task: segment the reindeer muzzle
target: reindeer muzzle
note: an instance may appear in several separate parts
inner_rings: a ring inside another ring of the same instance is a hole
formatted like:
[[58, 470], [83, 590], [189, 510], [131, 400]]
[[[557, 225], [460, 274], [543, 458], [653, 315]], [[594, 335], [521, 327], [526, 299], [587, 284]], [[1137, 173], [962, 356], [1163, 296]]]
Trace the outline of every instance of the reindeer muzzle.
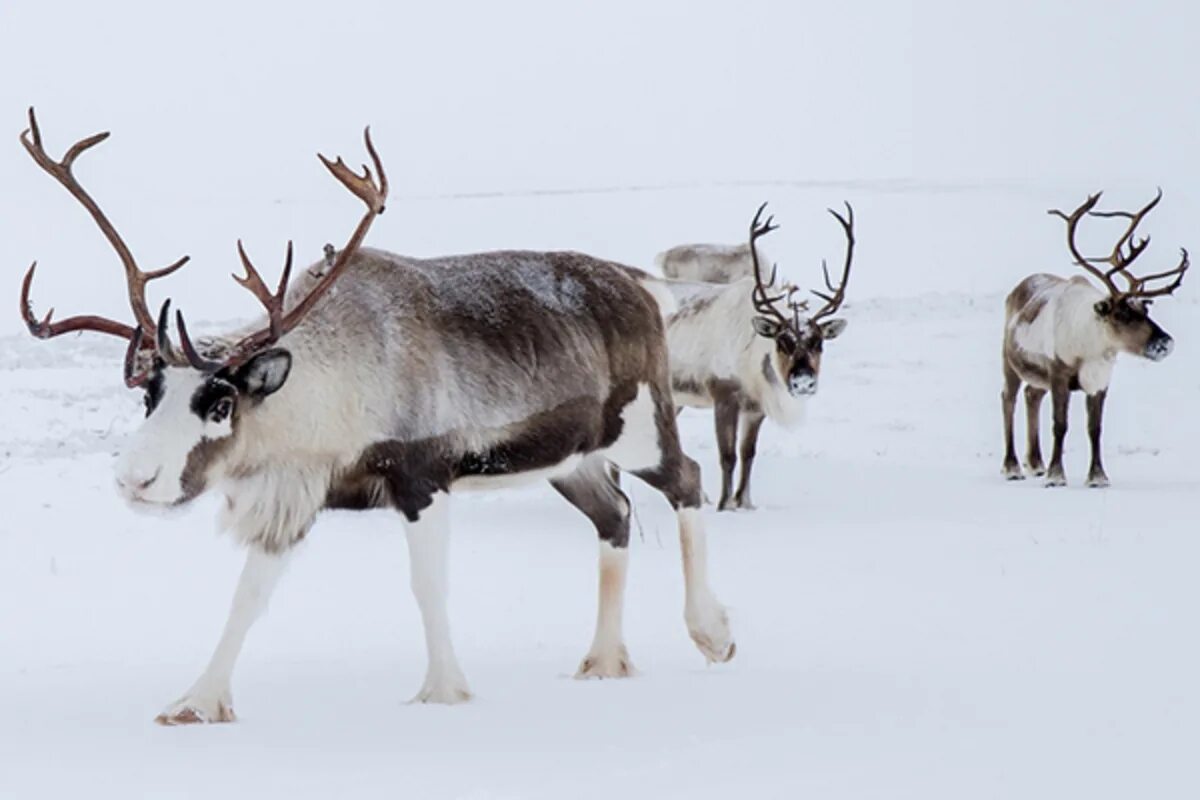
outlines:
[[1172, 337], [1163, 334], [1163, 336], [1152, 339], [1147, 345], [1144, 351], [1144, 356], [1151, 361], [1161, 361], [1171, 354], [1174, 344]]
[[788, 392], [794, 397], [810, 396], [816, 393], [817, 389], [817, 379], [816, 375], [810, 374], [802, 374], [790, 376], [788, 382]]

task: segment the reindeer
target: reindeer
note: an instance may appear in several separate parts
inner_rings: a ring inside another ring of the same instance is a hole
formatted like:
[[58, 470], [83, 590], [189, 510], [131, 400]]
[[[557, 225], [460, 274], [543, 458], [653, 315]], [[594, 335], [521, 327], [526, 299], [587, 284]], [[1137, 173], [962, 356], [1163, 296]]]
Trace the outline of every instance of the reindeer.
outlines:
[[[847, 216], [829, 210], [842, 227], [848, 241], [841, 280], [835, 288], [824, 261], [822, 265], [827, 292], [813, 291], [825, 304], [813, 314], [807, 314], [807, 302], [794, 301], [795, 286], [776, 288], [777, 270], [772, 269], [769, 280], [764, 280], [757, 241], [775, 228], [772, 216], [762, 223], [765, 202], [754, 215], [745, 251], [750, 254], [752, 275], [726, 285], [698, 286], [694, 284], [668, 283], [679, 299], [679, 308], [668, 317], [667, 335], [675, 400], [682, 407], [713, 408], [722, 472], [722, 487], [718, 509], [751, 509], [750, 478], [760, 428], [766, 416], [787, 427], [798, 423], [805, 400], [816, 392], [824, 342], [835, 338], [845, 329], [846, 320], [832, 317], [843, 303], [854, 252], [853, 210], [847, 202]], [[737, 442], [739, 424], [742, 430], [740, 448], [741, 471], [737, 491], [733, 491], [733, 474], [738, 461]]]
[[[660, 253], [655, 258], [655, 262], [664, 276], [670, 279], [697, 282], [730, 283], [752, 275], [752, 260], [750, 244], [741, 243], [736, 245], [714, 244], [687, 244], [674, 247]], [[762, 254], [760, 247], [754, 256]]]
[[[1128, 267], [1145, 251], [1150, 238], [1133, 239], [1140, 221], [1162, 200], [1161, 188], [1153, 200], [1136, 212], [1094, 210], [1102, 193], [1091, 195], [1069, 215], [1058, 209], [1047, 212], [1067, 221], [1067, 246], [1076, 264], [1101, 282], [1102, 290], [1080, 274], [1069, 279], [1038, 273], [1023, 279], [1007, 297], [1003, 350], [1004, 385], [1002, 403], [1006, 449], [1002, 471], [1010, 481], [1024, 478], [1014, 447], [1013, 418], [1018, 391], [1024, 381], [1027, 425], [1027, 469], [1037, 476], [1046, 475], [1046, 486], [1057, 487], [1066, 483], [1062, 462], [1070, 393], [1079, 390], [1087, 396], [1088, 428], [1091, 444], [1091, 462], [1087, 483], [1091, 488], [1110, 485], [1101, 459], [1101, 430], [1103, 409], [1117, 353], [1124, 352], [1159, 362], [1171, 353], [1174, 340], [1147, 315], [1153, 298], [1172, 294], [1180, 286], [1189, 264], [1187, 249], [1181, 249], [1180, 264], [1169, 270], [1137, 278]], [[1129, 224], [1108, 256], [1090, 259], [1082, 255], [1075, 241], [1077, 226], [1084, 216], [1129, 219]], [[1052, 397], [1054, 442], [1048, 472], [1043, 464], [1039, 440], [1039, 417], [1041, 402], [1048, 391]], [[1174, 278], [1156, 289], [1147, 289], [1148, 282]], [[1118, 275], [1126, 284], [1123, 289], [1113, 281]]]
[[342, 162], [319, 158], [336, 179], [367, 207], [346, 245], [290, 287], [291, 243], [277, 288], [271, 291], [238, 242], [244, 276], [234, 278], [263, 304], [267, 317], [229, 334], [192, 342], [181, 311], [175, 315], [179, 347], [171, 341], [169, 299], [154, 318], [145, 299], [146, 285], [184, 267], [186, 257], [160, 270], [142, 271], [118, 232], [71, 172], [77, 157], [109, 136], [105, 132], [75, 143], [58, 162], [47, 156], [32, 108], [21, 141], [35, 161], [82, 204], [120, 256], [135, 324], [98, 317], [36, 318], [29, 299], [36, 261], [25, 275], [19, 303], [28, 329], [39, 339], [87, 329], [126, 339], [125, 384], [143, 390], [147, 418], [119, 459], [116, 474], [120, 492], [134, 508], [181, 507], [209, 490], [224, 495], [223, 524], [249, 549], [230, 613], [210, 663], [192, 687], [156, 719], [163, 724], [233, 721], [231, 677], [246, 634], [266, 605], [292, 551], [324, 509], [396, 508], [406, 520], [412, 586], [424, 625], [429, 667], [415, 701], [457, 704], [471, 696], [452, 644], [447, 613], [448, 497], [453, 491], [546, 481], [593, 522], [600, 541], [599, 611], [595, 636], [577, 677], [622, 677], [634, 672], [622, 637], [622, 609], [628, 557], [630, 503], [608, 475], [612, 463], [657, 488], [677, 511], [685, 581], [685, 619], [693, 641], [710, 662], [727, 662], [736, 652], [726, 614], [708, 584], [698, 465], [681, 452], [670, 385], [662, 312], [650, 276], [635, 269], [572, 252], [499, 252], [419, 260], [361, 246], [388, 195], [388, 180], [367, 128], [363, 138], [373, 164], [357, 174]]

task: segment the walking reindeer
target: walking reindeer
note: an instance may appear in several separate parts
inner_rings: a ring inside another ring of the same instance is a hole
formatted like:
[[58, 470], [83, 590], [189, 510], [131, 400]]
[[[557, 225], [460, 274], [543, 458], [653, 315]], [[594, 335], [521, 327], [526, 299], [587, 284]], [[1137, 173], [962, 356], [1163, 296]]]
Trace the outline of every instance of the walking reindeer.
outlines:
[[[720, 510], [751, 508], [750, 478], [760, 426], [767, 417], [788, 427], [799, 422], [805, 400], [817, 391], [824, 342], [836, 338], [846, 327], [846, 320], [832, 317], [843, 303], [854, 252], [853, 209], [846, 203], [846, 216], [830, 210], [843, 229], [848, 243], [840, 282], [835, 287], [823, 262], [826, 292], [813, 291], [825, 304], [814, 313], [807, 314], [807, 303], [794, 300], [795, 287], [777, 287], [777, 270], [764, 280], [757, 241], [776, 227], [771, 216], [763, 223], [764, 202], [753, 218], [746, 250], [750, 257], [752, 275], [726, 285], [697, 286], [693, 284], [668, 283], [679, 297], [679, 308], [668, 317], [667, 335], [675, 400], [684, 407], [713, 408], [722, 472]], [[737, 490], [733, 491], [733, 475], [740, 455], [741, 469]], [[737, 438], [741, 426], [740, 453]]]
[[[1026, 277], [1007, 297], [1003, 352], [1004, 385], [1002, 403], [1006, 447], [1002, 473], [1011, 480], [1024, 478], [1014, 447], [1013, 420], [1018, 391], [1024, 381], [1027, 425], [1027, 469], [1035, 475], [1046, 475], [1046, 486], [1066, 485], [1062, 461], [1070, 392], [1079, 390], [1086, 393], [1091, 456], [1087, 486], [1102, 487], [1109, 484], [1101, 459], [1101, 432], [1103, 408], [1117, 354], [1122, 351], [1158, 362], [1172, 353], [1173, 341], [1147, 314], [1154, 298], [1172, 294], [1181, 284], [1189, 265], [1188, 251], [1182, 250], [1179, 264], [1172, 269], [1138, 278], [1128, 268], [1148, 247], [1150, 238], [1133, 239], [1139, 223], [1162, 199], [1161, 189], [1153, 200], [1136, 212], [1095, 212], [1102, 193], [1092, 195], [1069, 215], [1057, 209], [1047, 212], [1067, 221], [1067, 244], [1076, 264], [1101, 282], [1102, 290], [1080, 274], [1068, 279], [1043, 273]], [[1086, 216], [1129, 219], [1128, 225], [1108, 256], [1090, 259], [1081, 254], [1075, 240], [1078, 223]], [[1047, 391], [1052, 397], [1054, 442], [1048, 472], [1043, 464], [1039, 440], [1039, 408]], [[1147, 283], [1170, 279], [1152, 290]], [[1113, 280], [1119, 276], [1126, 285], [1122, 288]]]
[[395, 507], [406, 518], [412, 585], [425, 629], [429, 668], [416, 700], [454, 704], [470, 697], [453, 648], [447, 614], [447, 499], [450, 491], [545, 479], [593, 522], [600, 539], [599, 614], [594, 640], [578, 671], [579, 677], [620, 677], [633, 671], [621, 634], [628, 553], [630, 503], [608, 475], [610, 462], [654, 485], [677, 510], [685, 580], [685, 617], [692, 639], [709, 661], [726, 662], [735, 650], [725, 612], [708, 585], [698, 466], [680, 451], [660, 307], [648, 274], [577, 253], [500, 252], [420, 260], [360, 247], [388, 194], [388, 180], [367, 130], [364, 139], [374, 167], [357, 174], [341, 161], [321, 160], [337, 180], [367, 206], [355, 231], [325, 269], [306, 272], [289, 288], [291, 244], [278, 288], [272, 293], [238, 242], [245, 276], [236, 279], [266, 307], [266, 318], [225, 336], [192, 342], [182, 314], [176, 313], [179, 347], [168, 336], [169, 300], [154, 319], [145, 300], [146, 285], [183, 267], [186, 257], [161, 270], [142, 271], [114, 227], [71, 172], [75, 159], [109, 135], [99, 134], [74, 144], [60, 162], [47, 156], [32, 108], [22, 142], [36, 162], [88, 209], [124, 265], [134, 325], [88, 315], [55, 322], [34, 317], [28, 298], [36, 261], [24, 278], [20, 302], [29, 330], [40, 339], [89, 329], [127, 339], [125, 383], [144, 390], [147, 418], [116, 466], [119, 489], [135, 507], [179, 506], [210, 490], [224, 495], [224, 523], [249, 549], [225, 628], [208, 666], [192, 687], [157, 718], [162, 724], [233, 721], [230, 678], [250, 625], [263, 611], [291, 552], [323, 509]]

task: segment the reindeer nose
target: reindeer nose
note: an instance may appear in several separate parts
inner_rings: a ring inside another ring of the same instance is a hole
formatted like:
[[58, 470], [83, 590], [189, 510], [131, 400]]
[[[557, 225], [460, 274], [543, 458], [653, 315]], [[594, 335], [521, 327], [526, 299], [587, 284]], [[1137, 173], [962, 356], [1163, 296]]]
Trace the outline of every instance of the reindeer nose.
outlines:
[[809, 374], [793, 375], [789, 381], [789, 390], [794, 395], [810, 395], [815, 394], [817, 386], [817, 380], [815, 375]]
[[1145, 356], [1152, 361], [1158, 361], [1167, 357], [1173, 351], [1173, 339], [1169, 336], [1163, 336], [1153, 340], [1147, 345], [1145, 352]]
[[162, 469], [156, 470], [154, 474], [148, 477], [144, 477], [133, 475], [117, 476], [117, 482], [119, 487], [124, 490], [132, 490], [134, 494], [144, 491], [152, 486], [157, 481]]

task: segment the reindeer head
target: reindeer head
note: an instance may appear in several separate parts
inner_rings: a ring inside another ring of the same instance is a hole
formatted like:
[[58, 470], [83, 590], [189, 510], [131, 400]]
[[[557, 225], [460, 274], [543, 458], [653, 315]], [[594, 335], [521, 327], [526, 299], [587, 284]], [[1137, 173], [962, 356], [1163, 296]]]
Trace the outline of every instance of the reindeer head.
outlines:
[[367, 211], [344, 248], [310, 290], [284, 310], [292, 262], [292, 246], [289, 241], [284, 269], [276, 292], [270, 292], [238, 241], [238, 252], [247, 274], [234, 280], [255, 295], [267, 310], [267, 325], [234, 342], [222, 342], [204, 355], [191, 341], [182, 312], [175, 313], [181, 347], [175, 348], [169, 336], [170, 300], [164, 302], [156, 320], [150, 316], [145, 297], [146, 283], [179, 270], [188, 260], [187, 256], [161, 270], [142, 272], [118, 232], [71, 172], [77, 156], [109, 137], [105, 132], [73, 144], [61, 161], [53, 161], [44, 150], [33, 108], [29, 110], [29, 128], [21, 134], [21, 141], [38, 165], [68, 190], [89, 212], [123, 262], [135, 326], [96, 316], [79, 316], [53, 322], [53, 309], [40, 320], [34, 315], [29, 295], [37, 263], [30, 266], [22, 284], [20, 308], [31, 334], [44, 339], [75, 331], [92, 330], [128, 339], [124, 369], [125, 385], [145, 391], [146, 419], [117, 463], [116, 480], [121, 493], [132, 503], [145, 506], [176, 506], [194, 499], [222, 477], [222, 457], [234, 444], [246, 419], [284, 386], [293, 364], [290, 352], [274, 345], [298, 324], [346, 268], [358, 250], [374, 218], [383, 212], [388, 189], [387, 179], [367, 129], [364, 140], [380, 178], [377, 184], [367, 166], [359, 176], [339, 158], [335, 163], [318, 156], [334, 177], [367, 205]]
[[[1136, 212], [1117, 211], [1107, 212], [1093, 211], [1102, 193], [1092, 195], [1069, 215], [1057, 209], [1049, 212], [1066, 220], [1069, 248], [1077, 264], [1101, 281], [1108, 295], [1094, 304], [1093, 308], [1099, 328], [1113, 349], [1158, 361], [1169, 355], [1173, 348], [1173, 339], [1149, 317], [1149, 308], [1155, 297], [1172, 294], [1181, 284], [1189, 263], [1187, 249], [1181, 249], [1180, 263], [1173, 269], [1137, 278], [1127, 268], [1149, 246], [1150, 236], [1133, 239], [1137, 228], [1143, 217], [1161, 201], [1161, 188], [1153, 200]], [[1093, 259], [1083, 256], [1076, 245], [1075, 236], [1078, 223], [1086, 215], [1109, 218], [1120, 217], [1131, 221], [1108, 256]], [[1173, 278], [1170, 282], [1155, 289], [1147, 289], [1147, 282]], [[1125, 288], [1119, 287], [1113, 279], [1119, 275], [1126, 283]], [[1107, 264], [1109, 269], [1099, 269], [1098, 264]]]
[[[832, 283], [825, 262], [822, 263], [825, 285], [829, 294], [814, 290], [814, 294], [826, 302], [816, 313], [807, 316], [808, 302], [792, 300], [797, 288], [793, 286], [785, 286], [781, 294], [769, 295], [777, 276], [777, 269], [773, 267], [769, 280], [764, 282], [756, 246], [757, 239], [777, 228], [771, 215], [762, 223], [761, 216], [766, 207], [765, 202], [757, 211], [750, 228], [750, 246], [755, 282], [752, 292], [752, 301], [758, 314], [751, 320], [756, 334], [774, 341], [774, 350], [765, 368], [774, 368], [774, 378], [785, 385], [790, 395], [800, 397], [816, 394], [824, 342], [840, 335], [847, 323], [841, 318], [824, 319], [836, 313], [843, 301], [854, 249], [853, 211], [847, 202], [847, 217], [829, 210], [842, 226], [848, 240], [843, 276], [837, 288]], [[781, 312], [776, 304], [782, 300], [791, 312], [790, 317]]]

